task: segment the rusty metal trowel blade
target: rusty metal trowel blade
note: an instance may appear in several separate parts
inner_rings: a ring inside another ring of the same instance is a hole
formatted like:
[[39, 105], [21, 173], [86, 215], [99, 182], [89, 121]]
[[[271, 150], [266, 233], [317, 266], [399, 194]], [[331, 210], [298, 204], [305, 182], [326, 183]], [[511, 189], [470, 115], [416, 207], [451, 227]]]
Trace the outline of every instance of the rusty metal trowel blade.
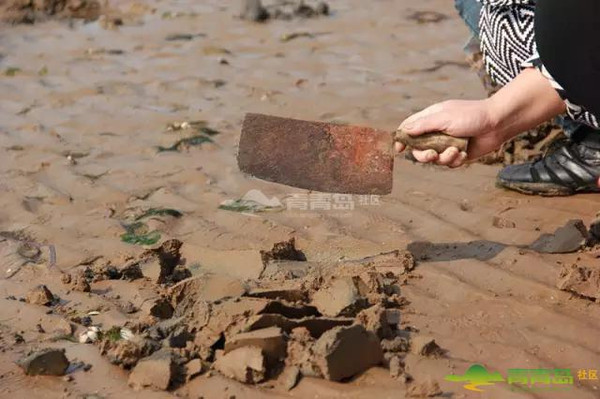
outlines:
[[238, 162], [241, 171], [264, 180], [316, 191], [335, 193], [388, 195], [392, 189], [393, 167], [393, 137], [391, 133], [368, 128], [297, 120], [257, 114], [247, 114], [243, 123], [242, 133], [239, 147]]

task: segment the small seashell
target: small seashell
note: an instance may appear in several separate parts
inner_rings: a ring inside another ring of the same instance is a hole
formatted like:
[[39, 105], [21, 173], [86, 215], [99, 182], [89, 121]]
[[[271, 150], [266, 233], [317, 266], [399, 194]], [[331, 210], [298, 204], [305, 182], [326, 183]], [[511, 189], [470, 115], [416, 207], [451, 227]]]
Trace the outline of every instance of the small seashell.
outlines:
[[99, 334], [100, 330], [99, 327], [93, 326], [89, 328], [88, 329], [88, 330], [79, 335], [79, 342], [84, 344], [97, 342], [99, 338]]
[[88, 331], [87, 335], [89, 339], [92, 343], [97, 341], [98, 339], [98, 332], [94, 331]]
[[83, 333], [79, 335], [79, 342], [84, 344], [91, 343], [92, 343], [92, 341], [88, 334], [87, 330], [86, 332]]
[[79, 337], [78, 341], [83, 344], [88, 343], [87, 331], [79, 335]]

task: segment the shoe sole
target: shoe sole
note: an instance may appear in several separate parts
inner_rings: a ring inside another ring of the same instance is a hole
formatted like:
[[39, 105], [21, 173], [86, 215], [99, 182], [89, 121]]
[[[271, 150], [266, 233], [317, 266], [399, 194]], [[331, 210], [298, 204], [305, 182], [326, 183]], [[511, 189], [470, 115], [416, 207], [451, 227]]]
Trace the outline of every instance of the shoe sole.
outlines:
[[580, 193], [596, 193], [600, 192], [600, 188], [594, 188], [586, 187], [579, 189], [573, 189], [551, 183], [537, 183], [513, 182], [497, 178], [496, 183], [497, 187], [516, 191], [523, 194], [547, 197], [571, 196]]

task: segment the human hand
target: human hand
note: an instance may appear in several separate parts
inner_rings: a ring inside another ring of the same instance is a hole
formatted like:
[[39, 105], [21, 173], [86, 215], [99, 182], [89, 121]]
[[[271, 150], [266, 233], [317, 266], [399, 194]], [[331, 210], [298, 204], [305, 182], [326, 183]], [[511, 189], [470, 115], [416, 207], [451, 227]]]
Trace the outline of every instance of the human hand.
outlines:
[[[469, 159], [476, 159], [500, 147], [504, 140], [493, 129], [494, 125], [488, 100], [473, 101], [457, 100], [451, 100], [433, 105], [409, 117], [398, 128], [413, 136], [433, 131], [440, 131], [452, 136], [470, 138], [468, 152], [461, 152], [455, 147], [450, 147], [440, 154], [433, 150], [419, 151], [414, 150], [413, 155], [419, 162], [428, 163], [435, 163], [453, 168], [461, 166]], [[406, 147], [399, 143], [395, 143], [396, 152], [402, 152]]]

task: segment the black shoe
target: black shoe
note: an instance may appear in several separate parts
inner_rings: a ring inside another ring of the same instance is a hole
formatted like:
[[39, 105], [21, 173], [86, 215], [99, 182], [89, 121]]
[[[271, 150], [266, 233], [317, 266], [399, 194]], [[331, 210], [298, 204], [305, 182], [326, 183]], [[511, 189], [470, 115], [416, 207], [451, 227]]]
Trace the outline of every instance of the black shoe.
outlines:
[[540, 161], [518, 165], [510, 165], [501, 170], [497, 178], [497, 186], [517, 191], [525, 194], [547, 196], [566, 196], [578, 193], [600, 192], [598, 185], [598, 180], [600, 176], [600, 132], [587, 127], [577, 131], [571, 140], [565, 142], [555, 150], [547, 154]]

